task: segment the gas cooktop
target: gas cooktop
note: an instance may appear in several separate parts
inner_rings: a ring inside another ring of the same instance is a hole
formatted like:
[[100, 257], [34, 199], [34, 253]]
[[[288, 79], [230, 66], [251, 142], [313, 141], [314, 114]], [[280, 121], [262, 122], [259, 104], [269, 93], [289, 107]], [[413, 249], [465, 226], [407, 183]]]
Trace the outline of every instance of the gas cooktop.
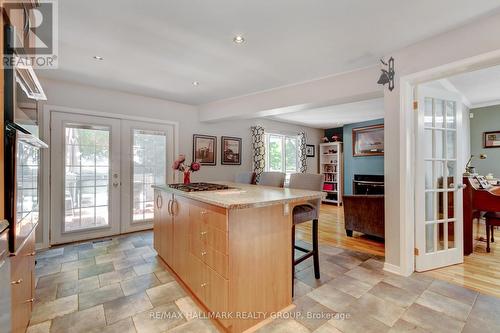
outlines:
[[230, 189], [230, 187], [226, 185], [225, 185], [210, 183], [198, 182], [200, 183], [195, 183], [185, 184], [181, 183], [175, 184], [169, 184], [169, 187], [172, 188], [182, 191], [187, 192], [210, 191], [212, 191]]

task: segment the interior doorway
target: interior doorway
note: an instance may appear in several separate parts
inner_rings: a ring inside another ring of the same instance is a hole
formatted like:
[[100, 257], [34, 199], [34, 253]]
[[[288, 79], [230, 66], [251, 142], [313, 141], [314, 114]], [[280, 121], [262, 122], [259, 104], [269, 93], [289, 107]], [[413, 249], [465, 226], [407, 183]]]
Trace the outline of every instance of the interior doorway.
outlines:
[[51, 215], [50, 236], [50, 244], [57, 244], [103, 237], [134, 231], [152, 228], [154, 204], [152, 185], [166, 182], [171, 176], [171, 170], [168, 166], [173, 161], [173, 127], [169, 125], [127, 120], [116, 118], [60, 112], [52, 112], [50, 119], [51, 166], [50, 171], [50, 211]]

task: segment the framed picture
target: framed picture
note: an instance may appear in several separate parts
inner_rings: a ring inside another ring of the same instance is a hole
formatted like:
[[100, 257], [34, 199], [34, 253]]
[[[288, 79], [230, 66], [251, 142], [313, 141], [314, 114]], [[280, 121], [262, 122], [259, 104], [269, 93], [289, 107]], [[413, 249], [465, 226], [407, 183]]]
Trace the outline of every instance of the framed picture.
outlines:
[[492, 132], [485, 132], [484, 135], [484, 148], [500, 148], [500, 131], [496, 131]]
[[241, 165], [242, 145], [242, 138], [231, 137], [221, 136], [221, 164], [226, 165]]
[[382, 123], [381, 125], [377, 125], [359, 128], [352, 129], [353, 151], [353, 156], [384, 156], [384, 126]]
[[306, 145], [306, 156], [309, 157], [315, 157], [315, 145]]
[[202, 135], [194, 134], [193, 137], [193, 156], [194, 161], [198, 162], [203, 165], [209, 165], [216, 166], [216, 155], [217, 137], [213, 136]]

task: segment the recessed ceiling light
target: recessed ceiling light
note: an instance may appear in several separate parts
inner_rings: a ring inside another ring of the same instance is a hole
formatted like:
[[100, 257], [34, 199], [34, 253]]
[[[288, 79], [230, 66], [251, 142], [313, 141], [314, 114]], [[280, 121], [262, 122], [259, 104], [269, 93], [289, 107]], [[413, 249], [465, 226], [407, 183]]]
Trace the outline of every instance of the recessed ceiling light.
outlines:
[[194, 81], [192, 82], [193, 86], [199, 86], [200, 84], [200, 82], [198, 81]]
[[104, 60], [104, 58], [100, 56], [97, 56], [97, 55], [93, 57], [95, 60], [100, 60], [100, 61]]
[[245, 42], [245, 38], [241, 35], [237, 35], [233, 38], [233, 42], [237, 44], [241, 44]]

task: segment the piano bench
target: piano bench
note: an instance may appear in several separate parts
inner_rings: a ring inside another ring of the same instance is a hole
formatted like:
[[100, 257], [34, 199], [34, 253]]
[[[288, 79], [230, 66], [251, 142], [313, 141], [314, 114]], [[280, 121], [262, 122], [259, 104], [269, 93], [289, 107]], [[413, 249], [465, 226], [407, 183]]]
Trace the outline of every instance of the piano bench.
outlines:
[[496, 226], [500, 226], [500, 213], [496, 212], [497, 213], [491, 212], [489, 212], [485, 214], [486, 224], [486, 230], [487, 246], [486, 250], [489, 254], [490, 250], [490, 232], [491, 234], [491, 242], [494, 242], [494, 227]]

